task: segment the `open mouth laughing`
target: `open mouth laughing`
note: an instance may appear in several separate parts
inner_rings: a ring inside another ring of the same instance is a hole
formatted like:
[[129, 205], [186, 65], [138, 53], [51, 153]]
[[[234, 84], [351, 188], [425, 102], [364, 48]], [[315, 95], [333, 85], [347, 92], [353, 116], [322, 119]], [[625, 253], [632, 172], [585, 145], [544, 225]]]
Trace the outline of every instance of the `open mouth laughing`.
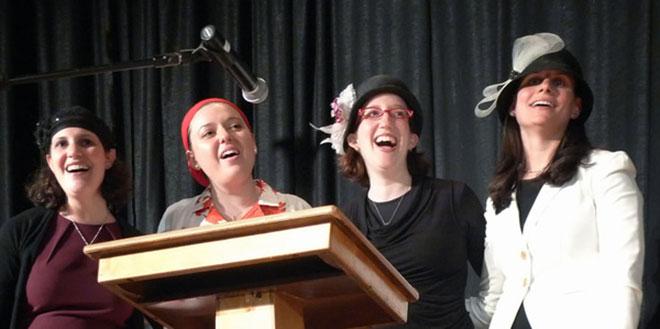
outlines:
[[70, 164], [65, 167], [66, 172], [69, 173], [73, 173], [86, 172], [90, 169], [89, 166], [82, 164]]
[[241, 154], [240, 153], [237, 149], [232, 148], [224, 150], [219, 157], [223, 160], [235, 157], [236, 157]]
[[553, 108], [555, 107], [555, 104], [553, 102], [546, 100], [538, 100], [533, 102], [529, 105], [532, 107], [536, 107]]
[[394, 148], [397, 144], [397, 139], [394, 137], [390, 135], [380, 135], [375, 138], [374, 142], [377, 146], [381, 147], [385, 147]]

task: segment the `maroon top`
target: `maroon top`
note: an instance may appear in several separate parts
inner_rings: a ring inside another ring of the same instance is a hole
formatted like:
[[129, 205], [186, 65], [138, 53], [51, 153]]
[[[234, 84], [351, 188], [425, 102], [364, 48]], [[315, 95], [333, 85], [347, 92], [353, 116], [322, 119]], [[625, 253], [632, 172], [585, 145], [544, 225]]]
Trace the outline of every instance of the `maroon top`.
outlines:
[[[51, 224], [43, 246], [33, 265], [27, 281], [27, 304], [26, 314], [30, 320], [29, 329], [54, 328], [80, 329], [87, 328], [122, 328], [133, 311], [133, 307], [97, 283], [98, 263], [84, 254], [82, 250], [85, 244], [72, 222], [59, 215]], [[95, 242], [110, 241], [121, 237], [120, 226], [116, 223], [104, 225]], [[75, 223], [89, 243], [99, 230], [100, 225], [88, 225]]]

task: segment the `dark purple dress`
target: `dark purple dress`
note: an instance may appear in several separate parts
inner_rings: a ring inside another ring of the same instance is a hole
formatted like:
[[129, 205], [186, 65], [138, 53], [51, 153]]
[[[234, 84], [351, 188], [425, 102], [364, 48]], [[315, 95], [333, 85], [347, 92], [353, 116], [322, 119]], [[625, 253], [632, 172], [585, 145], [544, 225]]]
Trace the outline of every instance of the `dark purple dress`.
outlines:
[[[110, 328], [122, 328], [133, 311], [133, 307], [97, 283], [98, 263], [85, 255], [82, 250], [85, 244], [72, 223], [61, 215], [52, 223], [45, 239], [45, 243], [34, 262], [27, 281], [27, 308], [25, 313], [28, 318], [29, 328], [63, 328], [72, 329], [95, 328], [101, 329]], [[117, 223], [106, 225], [99, 231], [100, 225], [76, 224], [85, 238], [90, 243], [96, 233], [100, 232], [95, 242], [110, 241], [121, 237], [120, 228]]]

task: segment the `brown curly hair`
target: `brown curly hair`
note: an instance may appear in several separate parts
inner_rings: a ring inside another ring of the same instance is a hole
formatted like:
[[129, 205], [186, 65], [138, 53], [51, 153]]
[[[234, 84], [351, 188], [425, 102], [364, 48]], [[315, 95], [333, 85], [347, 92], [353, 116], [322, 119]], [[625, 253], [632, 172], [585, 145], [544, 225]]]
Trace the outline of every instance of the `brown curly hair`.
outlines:
[[[67, 201], [67, 197], [45, 160], [42, 160], [40, 166], [35, 172], [32, 179], [26, 187], [27, 196], [34, 205], [52, 209], [60, 209]], [[127, 203], [132, 188], [131, 183], [131, 175], [127, 166], [121, 160], [115, 160], [111, 168], [106, 171], [104, 179], [101, 186], [101, 194], [108, 204], [110, 211], [117, 211]]]

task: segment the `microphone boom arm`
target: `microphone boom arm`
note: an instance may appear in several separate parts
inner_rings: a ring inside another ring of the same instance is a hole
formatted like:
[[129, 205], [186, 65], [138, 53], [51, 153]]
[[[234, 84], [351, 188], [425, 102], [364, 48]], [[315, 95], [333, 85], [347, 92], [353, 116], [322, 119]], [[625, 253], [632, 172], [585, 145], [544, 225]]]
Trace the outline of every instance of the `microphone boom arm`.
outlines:
[[225, 70], [230, 74], [239, 85], [244, 99], [249, 102], [255, 104], [263, 102], [268, 96], [269, 91], [267, 83], [263, 78], [257, 77], [248, 72], [240, 60], [233, 55], [230, 43], [221, 36], [217, 34], [214, 25], [207, 25], [201, 30], [200, 35], [202, 41], [198, 49], [206, 56], [208, 60], [222, 65]]
[[126, 62], [81, 68], [62, 70], [38, 74], [21, 76], [5, 80], [0, 80], [0, 91], [12, 85], [22, 84], [66, 78], [71, 78], [111, 72], [125, 71], [148, 68], [162, 68], [176, 66], [193, 63], [201, 61], [211, 61], [199, 48], [194, 49], [185, 49], [174, 52], [157, 55], [151, 58]]
[[196, 49], [184, 49], [174, 52], [158, 55], [147, 59], [88, 67], [55, 71], [51, 72], [20, 76], [6, 80], [0, 71], [0, 91], [14, 85], [66, 78], [71, 78], [113, 72], [149, 68], [164, 68], [203, 61], [220, 63], [223, 67], [238, 83], [242, 91], [243, 98], [247, 101], [254, 104], [263, 102], [268, 97], [268, 86], [264, 79], [254, 76], [244, 68], [240, 61], [231, 54], [231, 46], [226, 40], [216, 34], [214, 25], [207, 25], [200, 33], [202, 41]]

